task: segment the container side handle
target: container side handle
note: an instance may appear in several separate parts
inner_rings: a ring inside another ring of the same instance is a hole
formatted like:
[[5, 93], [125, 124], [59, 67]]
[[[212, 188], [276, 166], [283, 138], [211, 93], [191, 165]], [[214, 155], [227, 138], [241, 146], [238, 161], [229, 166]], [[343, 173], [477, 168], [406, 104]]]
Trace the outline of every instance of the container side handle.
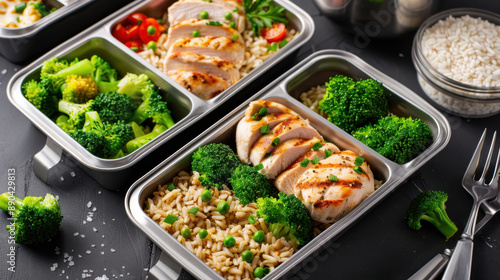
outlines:
[[55, 143], [50, 137], [47, 137], [46, 143], [42, 150], [40, 150], [36, 155], [35, 153], [33, 165], [34, 172], [40, 179], [46, 183], [48, 182], [49, 172], [51, 168], [52, 168], [60, 162], [62, 157], [62, 148]]
[[148, 275], [148, 279], [159, 280], [197, 280], [192, 276], [185, 270], [174, 260], [167, 254], [162, 251], [160, 258], [156, 265], [150, 269]]

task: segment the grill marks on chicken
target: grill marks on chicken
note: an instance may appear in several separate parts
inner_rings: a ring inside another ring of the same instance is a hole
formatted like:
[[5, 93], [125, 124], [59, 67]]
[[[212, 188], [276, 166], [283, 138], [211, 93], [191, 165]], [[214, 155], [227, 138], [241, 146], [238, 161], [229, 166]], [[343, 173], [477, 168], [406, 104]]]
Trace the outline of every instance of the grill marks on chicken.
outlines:
[[[245, 49], [245, 45], [241, 33], [245, 28], [245, 16], [242, 7], [234, 1], [228, 0], [219, 0], [210, 2], [199, 0], [183, 0], [175, 3], [168, 8], [168, 16], [170, 25], [167, 40], [163, 46], [168, 50], [164, 68], [165, 73], [181, 85], [193, 93], [204, 99], [211, 99], [229, 87], [240, 79], [239, 70], [243, 64]], [[200, 15], [203, 11], [209, 16], [205, 19], [201, 19]]]
[[[304, 119], [295, 112], [276, 102], [265, 100], [258, 100], [250, 103], [243, 118], [238, 124], [236, 132], [236, 140], [238, 155], [243, 162], [255, 165], [262, 164], [263, 168], [259, 172], [263, 174], [270, 179], [279, 191], [297, 196], [309, 210], [313, 220], [325, 223], [333, 223], [342, 217], [355, 207], [374, 191], [374, 177], [370, 168], [365, 161], [359, 167], [362, 171], [361, 175], [354, 170], [357, 154], [350, 151], [340, 151], [338, 147], [332, 143], [325, 142], [320, 134]], [[252, 119], [263, 107], [267, 107], [267, 115]], [[261, 128], [269, 124], [269, 130], [266, 134], [261, 132]], [[272, 142], [275, 138], [281, 139], [278, 144]], [[317, 147], [320, 142], [321, 147]]]

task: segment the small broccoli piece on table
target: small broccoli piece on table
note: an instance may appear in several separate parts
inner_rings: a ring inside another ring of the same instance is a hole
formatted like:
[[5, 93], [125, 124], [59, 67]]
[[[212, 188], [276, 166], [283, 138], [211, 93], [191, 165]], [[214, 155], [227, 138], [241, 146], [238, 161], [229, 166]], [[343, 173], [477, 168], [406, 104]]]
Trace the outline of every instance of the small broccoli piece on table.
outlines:
[[57, 110], [57, 105], [58, 99], [56, 95], [49, 91], [48, 87], [45, 83], [36, 81], [32, 80], [22, 85], [22, 92], [26, 99], [31, 103], [44, 114], [50, 118]]
[[143, 123], [147, 119], [151, 119], [154, 123], [163, 125], [168, 128], [172, 127], [175, 123], [171, 115], [170, 116], [170, 111], [167, 107], [167, 102], [163, 101], [161, 95], [155, 90], [154, 86], [147, 86], [142, 92], [144, 100], [139, 105], [133, 114], [131, 120], [139, 124]]
[[150, 87], [154, 88], [154, 84], [152, 82], [146, 74], [142, 74], [138, 75], [132, 73], [128, 73], [119, 81], [117, 87], [118, 87], [117, 92], [128, 95], [132, 100], [136, 101], [140, 101], [144, 100], [143, 91]]
[[[127, 142], [125, 146], [128, 153], [130, 153], [136, 150], [145, 145], [152, 140], [158, 136], [162, 133], [168, 129], [164, 126], [160, 124], [156, 124], [151, 132], [148, 133], [131, 140]], [[132, 130], [134, 131], [133, 127]]]
[[416, 157], [431, 145], [433, 141], [433, 135], [428, 125], [419, 119], [408, 117], [399, 117], [394, 115], [390, 115], [380, 119], [376, 124], [364, 126], [351, 133], [354, 137], [382, 155], [398, 163], [403, 164]]
[[59, 202], [52, 195], [48, 194], [44, 198], [28, 196], [23, 200], [8, 193], [3, 193], [0, 197], [0, 209], [10, 214], [15, 220], [15, 228], [6, 227], [8, 231], [13, 230], [15, 234], [15, 242], [19, 244], [26, 245], [38, 244], [43, 243], [55, 236], [58, 232], [62, 219]]
[[257, 208], [256, 215], [259, 217], [264, 219], [270, 232], [277, 238], [285, 237], [289, 241], [293, 242], [300, 246], [306, 245], [313, 237], [313, 227], [309, 212], [300, 200], [294, 195], [290, 195], [283, 193], [279, 193], [279, 197], [278, 199], [270, 197], [266, 198], [259, 198], [257, 201]]
[[132, 116], [137, 107], [130, 97], [127, 96], [127, 95], [114, 92], [100, 93], [95, 99], [94, 108], [99, 114], [103, 122], [112, 123], [119, 121], [124, 121], [129, 120]]
[[449, 197], [445, 192], [439, 191], [428, 190], [421, 193], [416, 197], [413, 200], [410, 205], [408, 212], [408, 224], [410, 228], [417, 230], [421, 229], [421, 220], [427, 221], [434, 225], [447, 239], [451, 238], [457, 231], [457, 227], [447, 215], [445, 203]]
[[213, 186], [219, 189], [219, 190], [223, 188], [222, 184], [230, 188], [230, 179], [233, 172], [241, 163], [238, 157], [228, 145], [220, 143], [212, 143], [200, 147], [192, 154], [192, 169], [200, 174], [199, 179], [202, 185], [208, 188]]
[[231, 176], [231, 185], [233, 189], [235, 195], [241, 202], [244, 205], [257, 202], [257, 199], [263, 197], [277, 197], [277, 191], [275, 187], [269, 182], [265, 175], [258, 172], [255, 168], [248, 165], [240, 164], [233, 172]]
[[328, 120], [347, 132], [350, 133], [359, 127], [376, 122], [380, 118], [388, 115], [388, 103], [387, 98], [381, 83], [371, 79], [356, 81], [349, 77], [341, 75], [332, 77], [326, 84], [326, 94], [319, 103], [319, 108], [328, 115]]
[[71, 126], [75, 129], [81, 129], [85, 122], [85, 115], [87, 112], [94, 111], [94, 105], [95, 101], [91, 100], [83, 104], [79, 104], [62, 100], [60, 100], [58, 104], [58, 108], [59, 112], [66, 114], [69, 118], [67, 124]]
[[99, 94], [99, 91], [96, 84], [93, 80], [89, 75], [82, 76], [72, 75], [67, 75], [65, 83], [61, 86], [62, 94], [62, 99], [69, 102], [78, 103], [85, 103], [94, 98]]

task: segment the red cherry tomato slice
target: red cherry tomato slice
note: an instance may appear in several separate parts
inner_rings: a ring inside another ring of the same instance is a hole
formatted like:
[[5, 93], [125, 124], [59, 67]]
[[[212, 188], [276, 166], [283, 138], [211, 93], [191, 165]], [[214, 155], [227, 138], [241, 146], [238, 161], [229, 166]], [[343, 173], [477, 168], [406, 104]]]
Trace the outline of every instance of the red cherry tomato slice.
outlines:
[[139, 31], [139, 27], [138, 25], [134, 25], [132, 26], [128, 26], [127, 28], [127, 32], [129, 40], [133, 40], [136, 41], [140, 40]]
[[264, 27], [261, 31], [261, 35], [266, 39], [268, 43], [277, 42], [279, 42], [285, 39], [287, 33], [285, 24], [281, 23], [274, 23], [270, 28]]
[[139, 12], [135, 12], [127, 16], [126, 21], [131, 25], [137, 25], [137, 26], [148, 18], [149, 17], [144, 14]]
[[125, 43], [126, 46], [132, 50], [137, 53], [138, 52], [143, 51], [141, 42], [137, 41], [129, 41]]
[[160, 26], [156, 19], [152, 18], [147, 18], [147, 19], [143, 21], [139, 27], [139, 35], [143, 43], [146, 44], [151, 41], [157, 41], [161, 34], [159, 26]]
[[112, 35], [121, 42], [124, 43], [130, 40], [129, 36], [126, 29], [125, 28], [121, 23], [119, 23], [115, 25], [112, 30]]

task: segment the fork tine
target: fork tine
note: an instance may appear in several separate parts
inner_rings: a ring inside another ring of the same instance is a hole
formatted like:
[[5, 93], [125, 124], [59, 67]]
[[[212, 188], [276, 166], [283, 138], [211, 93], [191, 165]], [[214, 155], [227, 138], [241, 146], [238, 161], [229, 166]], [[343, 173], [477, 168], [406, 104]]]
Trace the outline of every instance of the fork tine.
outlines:
[[487, 130], [486, 127], [480, 139], [472, 157], [467, 168], [463, 178], [463, 182], [466, 182], [472, 179], [472, 180], [479, 163], [479, 160], [481, 152], [484, 142]]
[[[480, 183], [484, 182], [486, 176], [493, 156], [496, 139], [496, 130], [493, 135], [490, 147], [484, 167], [483, 172], [479, 180]], [[494, 175], [496, 174], [492, 174]], [[492, 176], [494, 177], [496, 176]]]
[[497, 157], [496, 163], [494, 171], [493, 176], [489, 184], [490, 185], [496, 184], [500, 183], [498, 182], [500, 175], [500, 148], [499, 146]]

